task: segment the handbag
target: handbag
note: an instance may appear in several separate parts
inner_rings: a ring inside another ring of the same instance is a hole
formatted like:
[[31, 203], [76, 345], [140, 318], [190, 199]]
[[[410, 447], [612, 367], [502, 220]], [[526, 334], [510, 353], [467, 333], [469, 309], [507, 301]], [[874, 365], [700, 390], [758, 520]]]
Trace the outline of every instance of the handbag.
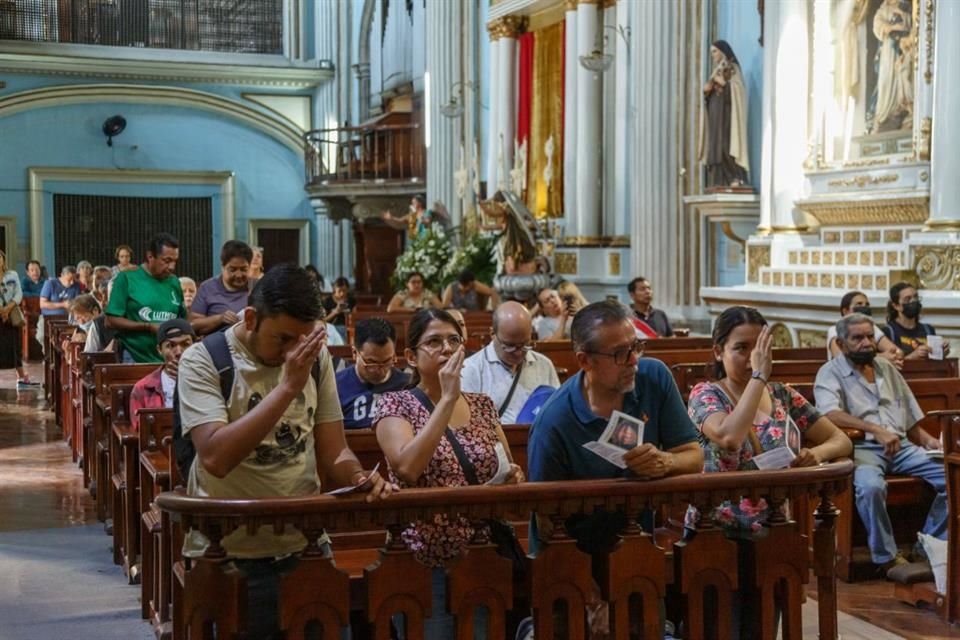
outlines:
[[[19, 328], [25, 323], [25, 319], [19, 305], [15, 305], [11, 310], [8, 316], [8, 323], [15, 327]], [[0, 293], [0, 306], [6, 306], [7, 302], [3, 295]]]
[[[490, 530], [490, 541], [496, 548], [498, 554], [506, 558], [512, 562], [514, 575], [525, 580], [527, 566], [525, 553], [516, 536], [514, 528], [509, 523], [499, 519], [490, 519], [484, 521]], [[448, 426], [445, 430], [444, 436], [451, 446], [469, 485], [480, 485], [475, 466], [467, 455], [452, 429]], [[416, 387], [410, 391], [424, 407], [432, 414], [434, 407], [432, 402], [422, 389]]]

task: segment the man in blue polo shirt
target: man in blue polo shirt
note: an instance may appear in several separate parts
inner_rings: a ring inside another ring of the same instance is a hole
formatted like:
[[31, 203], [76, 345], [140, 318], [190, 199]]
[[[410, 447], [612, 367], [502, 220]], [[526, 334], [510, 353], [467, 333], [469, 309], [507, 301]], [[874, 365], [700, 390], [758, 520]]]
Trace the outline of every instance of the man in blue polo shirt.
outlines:
[[[605, 301], [588, 305], [576, 314], [571, 329], [572, 342], [581, 371], [563, 384], [541, 410], [531, 430], [528, 446], [528, 480], [545, 481], [631, 477], [650, 479], [701, 472], [703, 459], [696, 432], [669, 371], [659, 360], [641, 357], [644, 345], [638, 339], [626, 309], [617, 302]], [[604, 430], [613, 411], [620, 411], [644, 421], [643, 443], [623, 454], [627, 469], [620, 468], [583, 446], [598, 439]], [[578, 514], [568, 519], [566, 527], [583, 551], [594, 554], [609, 551], [626, 523], [622, 512], [599, 512], [590, 515]], [[545, 532], [539, 532], [538, 539], [546, 540]]]
[[410, 376], [394, 366], [396, 336], [394, 326], [378, 317], [357, 322], [355, 326], [353, 352], [356, 364], [337, 372], [336, 383], [345, 429], [369, 428], [376, 404], [383, 392], [402, 390], [409, 384]]

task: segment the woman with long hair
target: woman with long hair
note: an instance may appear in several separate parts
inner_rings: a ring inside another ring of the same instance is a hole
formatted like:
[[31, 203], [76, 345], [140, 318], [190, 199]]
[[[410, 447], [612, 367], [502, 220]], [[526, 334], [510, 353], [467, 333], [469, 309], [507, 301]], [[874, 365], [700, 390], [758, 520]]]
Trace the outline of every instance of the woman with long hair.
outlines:
[[22, 313], [19, 309], [22, 298], [22, 292], [20, 278], [16, 271], [8, 267], [5, 253], [0, 250], [0, 370], [14, 368], [17, 374], [17, 389], [35, 386], [23, 368], [21, 330], [20, 324], [16, 323], [15, 319], [19, 314], [20, 322], [24, 321]]
[[387, 308], [388, 313], [404, 310], [413, 310], [427, 308], [442, 308], [442, 303], [434, 292], [424, 286], [424, 276], [418, 272], [412, 272], [407, 275], [405, 282], [405, 288], [395, 294], [388, 303]]

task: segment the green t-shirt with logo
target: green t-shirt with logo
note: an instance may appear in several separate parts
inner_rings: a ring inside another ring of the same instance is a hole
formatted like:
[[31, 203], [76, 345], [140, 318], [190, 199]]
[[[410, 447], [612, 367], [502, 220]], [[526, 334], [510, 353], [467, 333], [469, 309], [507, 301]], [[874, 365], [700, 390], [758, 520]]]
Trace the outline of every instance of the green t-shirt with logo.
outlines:
[[[106, 311], [107, 315], [121, 317], [136, 322], [146, 322], [157, 324], [176, 317], [185, 318], [187, 314], [183, 302], [183, 296], [178, 277], [172, 275], [162, 280], [155, 279], [142, 265], [136, 270], [119, 272], [115, 278]], [[117, 331], [118, 339], [137, 363], [163, 362], [163, 358], [157, 350], [156, 335], [150, 331]]]

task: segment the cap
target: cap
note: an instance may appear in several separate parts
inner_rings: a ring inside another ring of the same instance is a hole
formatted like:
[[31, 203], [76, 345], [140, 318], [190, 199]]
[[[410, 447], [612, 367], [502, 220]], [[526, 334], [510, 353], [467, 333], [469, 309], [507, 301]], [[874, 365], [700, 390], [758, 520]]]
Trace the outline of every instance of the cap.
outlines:
[[175, 318], [164, 322], [157, 328], [157, 345], [162, 345], [164, 341], [176, 338], [185, 335], [189, 335], [196, 338], [196, 334], [189, 322], [181, 318]]

